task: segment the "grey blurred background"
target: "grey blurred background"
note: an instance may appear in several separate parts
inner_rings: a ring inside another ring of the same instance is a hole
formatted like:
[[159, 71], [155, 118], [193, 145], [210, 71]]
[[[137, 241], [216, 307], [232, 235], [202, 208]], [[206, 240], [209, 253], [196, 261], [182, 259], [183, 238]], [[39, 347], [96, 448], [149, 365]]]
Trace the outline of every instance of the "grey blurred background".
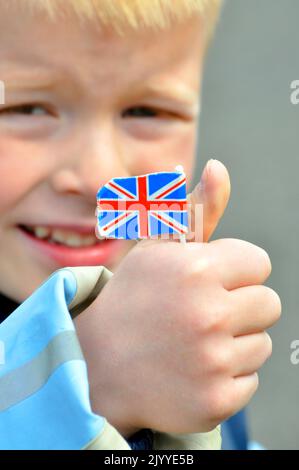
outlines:
[[267, 283], [280, 294], [283, 306], [282, 321], [272, 330], [273, 346], [273, 355], [260, 374], [260, 388], [249, 408], [249, 418], [252, 437], [271, 449], [299, 449], [299, 366], [292, 365], [290, 359], [292, 341], [299, 338], [299, 248], [299, 219], [298, 215], [299, 195], [298, 175], [299, 169], [299, 105], [292, 105], [290, 99], [290, 85], [293, 80], [299, 80], [299, 0], [227, 0], [209, 56], [204, 80], [201, 125], [199, 139], [199, 175], [208, 158], [220, 159], [230, 171], [232, 186], [232, 195], [230, 204], [214, 238], [229, 237], [245, 239], [266, 249], [270, 255], [273, 266], [272, 274]]

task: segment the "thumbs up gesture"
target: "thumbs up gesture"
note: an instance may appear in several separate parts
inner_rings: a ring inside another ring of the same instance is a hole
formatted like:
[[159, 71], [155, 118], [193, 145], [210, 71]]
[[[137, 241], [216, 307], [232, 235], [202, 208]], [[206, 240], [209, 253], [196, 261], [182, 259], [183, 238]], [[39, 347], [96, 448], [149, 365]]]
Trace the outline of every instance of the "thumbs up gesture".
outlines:
[[[125, 437], [142, 428], [150, 428], [163, 432], [187, 433], [208, 431], [246, 405], [258, 387], [257, 371], [271, 354], [271, 339], [265, 331], [279, 319], [281, 308], [280, 299], [274, 290], [262, 285], [271, 272], [271, 264], [267, 252], [249, 242], [233, 239], [224, 239], [208, 242], [226, 208], [230, 193], [230, 182], [227, 170], [219, 161], [209, 161], [200, 182], [188, 197], [194, 217], [198, 206], [202, 207], [203, 223], [197, 224], [196, 217], [192, 221], [190, 241], [186, 244], [157, 240], [144, 241], [137, 244], [122, 261], [112, 278], [95, 301], [76, 319], [78, 335], [88, 367], [93, 410], [106, 417]], [[202, 232], [202, 241], [196, 242]]]

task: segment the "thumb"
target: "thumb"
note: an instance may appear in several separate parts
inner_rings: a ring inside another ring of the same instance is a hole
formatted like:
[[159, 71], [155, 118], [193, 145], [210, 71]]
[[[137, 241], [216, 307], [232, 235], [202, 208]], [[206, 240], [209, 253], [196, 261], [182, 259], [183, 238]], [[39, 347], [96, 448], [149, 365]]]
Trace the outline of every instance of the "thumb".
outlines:
[[192, 192], [188, 196], [188, 201], [191, 205], [191, 232], [188, 236], [188, 240], [193, 240], [207, 242], [215, 230], [226, 208], [229, 200], [231, 187], [229, 174], [226, 168], [220, 161], [211, 159], [207, 162], [200, 181]]

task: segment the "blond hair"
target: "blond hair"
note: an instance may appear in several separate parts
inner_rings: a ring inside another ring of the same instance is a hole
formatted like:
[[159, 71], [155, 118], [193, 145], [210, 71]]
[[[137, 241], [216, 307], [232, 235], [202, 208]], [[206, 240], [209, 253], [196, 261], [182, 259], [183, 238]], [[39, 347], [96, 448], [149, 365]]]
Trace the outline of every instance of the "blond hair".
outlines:
[[[129, 26], [134, 29], [139, 29], [143, 27], [151, 27], [157, 29], [163, 29], [169, 27], [175, 21], [182, 21], [196, 15], [203, 17], [206, 28], [209, 34], [213, 29], [221, 6], [222, 0], [21, 0], [22, 5], [29, 4], [31, 8], [45, 11], [52, 17], [59, 16], [60, 12], [67, 8], [71, 7], [80, 18], [98, 18], [103, 25], [111, 26], [118, 31], [121, 32], [123, 28]], [[12, 0], [8, 2], [13, 4]]]

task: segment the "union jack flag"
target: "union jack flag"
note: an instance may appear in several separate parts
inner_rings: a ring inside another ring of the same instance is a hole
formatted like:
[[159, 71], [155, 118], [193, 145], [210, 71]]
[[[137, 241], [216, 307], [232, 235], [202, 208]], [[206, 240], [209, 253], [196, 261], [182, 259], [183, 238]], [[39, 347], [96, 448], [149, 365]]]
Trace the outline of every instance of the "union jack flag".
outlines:
[[155, 173], [135, 177], [113, 178], [99, 190], [97, 196], [97, 221], [99, 234], [107, 238], [138, 239], [151, 237], [163, 234], [178, 234], [182, 235], [188, 233], [188, 218], [186, 188], [186, 178], [184, 173], [180, 171]]

